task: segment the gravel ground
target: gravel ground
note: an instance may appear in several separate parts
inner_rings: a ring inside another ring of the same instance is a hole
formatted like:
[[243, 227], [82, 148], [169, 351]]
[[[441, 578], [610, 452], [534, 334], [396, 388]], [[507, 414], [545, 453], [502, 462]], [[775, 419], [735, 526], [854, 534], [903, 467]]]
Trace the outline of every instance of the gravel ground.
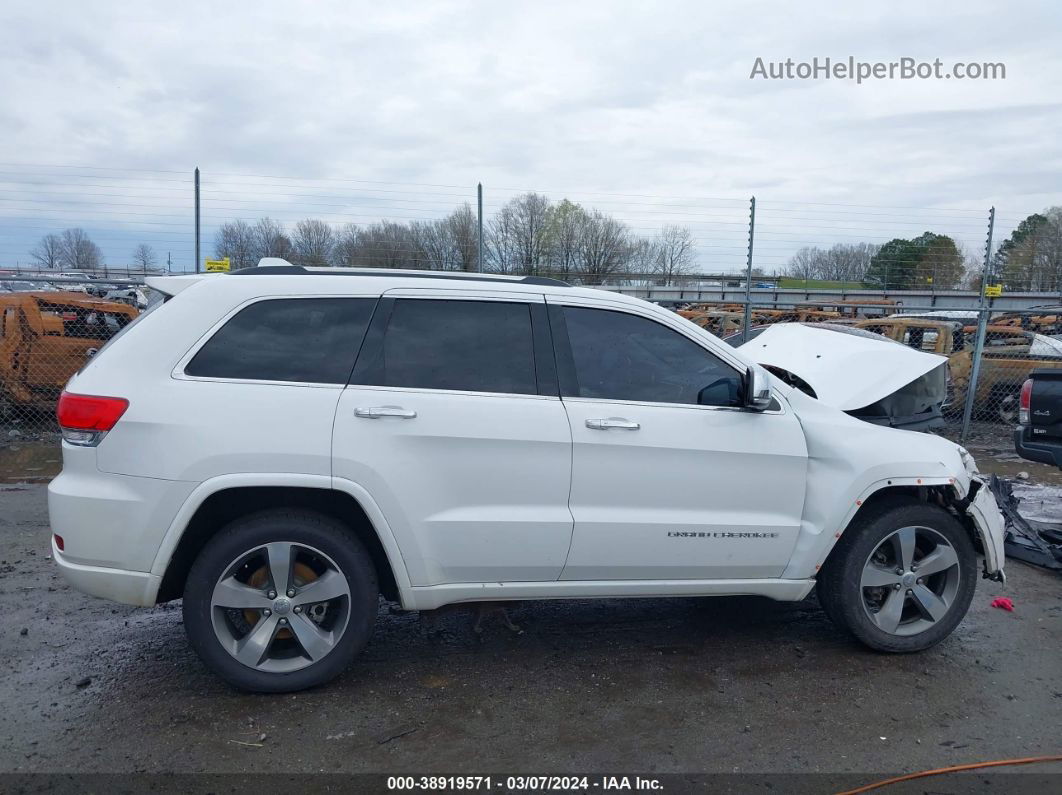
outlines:
[[866, 651], [837, 632], [812, 599], [791, 605], [750, 598], [582, 601], [526, 604], [511, 611], [526, 633], [514, 636], [496, 619], [488, 621], [483, 641], [474, 638], [470, 617], [458, 610], [442, 619], [439, 637], [423, 636], [416, 615], [393, 614], [382, 605], [378, 630], [366, 654], [340, 679], [314, 691], [281, 697], [236, 693], [207, 672], [185, 643], [178, 604], [137, 610], [83, 596], [66, 587], [49, 556], [44, 485], [0, 485], [0, 700], [6, 716], [0, 725], [0, 771], [81, 772], [436, 772], [565, 771], [890, 773], [989, 759], [1059, 753], [1062, 721], [1062, 578], [1012, 561], [1006, 593], [1017, 605], [1013, 613], [988, 607], [1001, 586], [981, 581], [969, 616], [952, 637], [928, 653], [888, 657]]

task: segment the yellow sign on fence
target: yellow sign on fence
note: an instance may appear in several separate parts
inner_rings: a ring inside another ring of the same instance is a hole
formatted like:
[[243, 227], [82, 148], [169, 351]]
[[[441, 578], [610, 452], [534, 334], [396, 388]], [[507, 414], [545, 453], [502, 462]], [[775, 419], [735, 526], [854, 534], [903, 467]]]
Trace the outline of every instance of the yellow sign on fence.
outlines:
[[1001, 296], [1003, 292], [1003, 285], [990, 285], [986, 286], [985, 291], [985, 297], [996, 298]]
[[213, 260], [209, 259], [205, 260], [205, 268], [207, 272], [226, 272], [230, 271], [230, 257], [226, 257], [219, 260]]

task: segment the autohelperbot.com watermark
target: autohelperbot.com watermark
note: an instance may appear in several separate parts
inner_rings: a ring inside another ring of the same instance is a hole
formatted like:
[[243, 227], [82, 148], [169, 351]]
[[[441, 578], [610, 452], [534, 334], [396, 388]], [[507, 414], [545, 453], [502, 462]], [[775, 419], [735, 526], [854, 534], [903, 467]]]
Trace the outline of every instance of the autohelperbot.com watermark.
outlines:
[[946, 64], [942, 59], [922, 60], [911, 57], [902, 57], [893, 61], [863, 61], [850, 56], [845, 59], [833, 59], [829, 57], [815, 57], [809, 60], [800, 61], [790, 58], [783, 60], [766, 60], [760, 56], [756, 58], [750, 73], [750, 79], [780, 80], [849, 80], [859, 84], [874, 80], [1006, 80], [1006, 65], [1001, 62], [951, 62]]

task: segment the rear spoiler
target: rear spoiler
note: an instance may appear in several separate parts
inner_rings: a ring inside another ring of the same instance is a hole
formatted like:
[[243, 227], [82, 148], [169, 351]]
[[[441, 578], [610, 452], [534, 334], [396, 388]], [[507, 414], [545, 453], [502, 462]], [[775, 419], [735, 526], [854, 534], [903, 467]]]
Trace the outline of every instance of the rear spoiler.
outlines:
[[199, 273], [201, 274], [191, 274], [171, 276], [150, 276], [145, 279], [145, 285], [169, 297], [173, 296], [213, 274]]

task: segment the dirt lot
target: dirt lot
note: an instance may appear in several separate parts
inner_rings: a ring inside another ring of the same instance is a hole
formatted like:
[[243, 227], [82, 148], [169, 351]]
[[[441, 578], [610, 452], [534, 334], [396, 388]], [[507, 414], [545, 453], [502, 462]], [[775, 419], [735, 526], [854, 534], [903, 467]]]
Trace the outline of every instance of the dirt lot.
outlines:
[[[512, 611], [525, 633], [513, 636], [498, 620], [490, 621], [481, 643], [463, 612], [448, 615], [437, 638], [422, 636], [416, 615], [394, 615], [383, 605], [378, 630], [365, 656], [335, 683], [313, 692], [269, 697], [236, 693], [207, 673], [185, 643], [178, 605], [136, 610], [81, 596], [63, 584], [49, 556], [43, 484], [0, 485], [0, 700], [6, 716], [0, 727], [0, 771], [199, 772], [556, 772], [574, 771], [840, 773], [890, 773], [982, 760], [1062, 752], [1062, 599], [1062, 578], [1013, 561], [1008, 568], [1015, 613], [988, 607], [1001, 586], [981, 581], [969, 616], [953, 636], [931, 652], [903, 657], [872, 654], [844, 638], [821, 613], [813, 597], [797, 605], [754, 599], [617, 600], [527, 604]], [[1057, 472], [1035, 469], [1030, 480], [1054, 478]]]

